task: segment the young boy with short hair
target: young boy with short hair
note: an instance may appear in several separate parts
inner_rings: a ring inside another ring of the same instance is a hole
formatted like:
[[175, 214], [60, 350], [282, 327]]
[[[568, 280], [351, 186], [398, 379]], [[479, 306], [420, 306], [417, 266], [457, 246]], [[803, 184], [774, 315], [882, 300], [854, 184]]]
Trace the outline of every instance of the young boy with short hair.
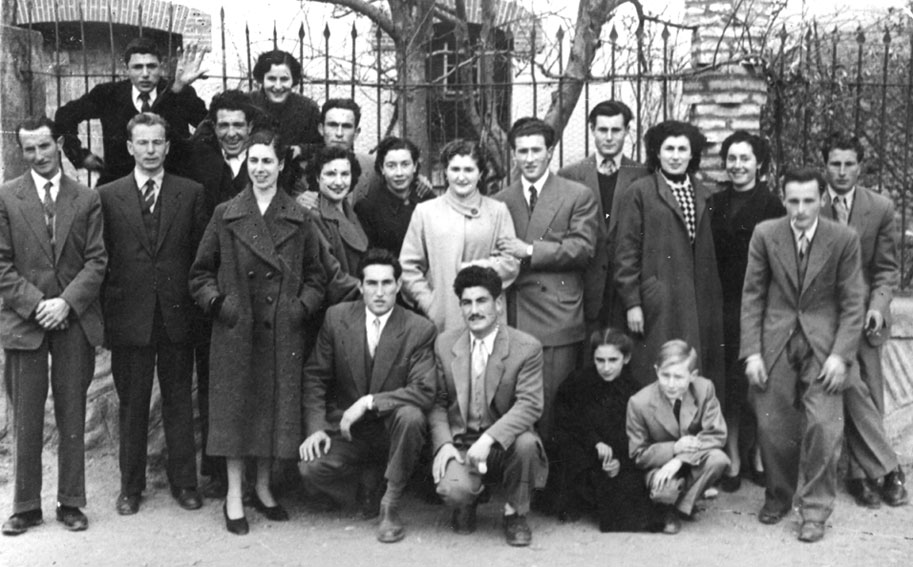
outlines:
[[665, 533], [675, 534], [681, 527], [679, 515], [691, 520], [696, 500], [720, 477], [729, 464], [729, 459], [723, 451], [727, 433], [726, 427], [712, 382], [697, 375], [697, 352], [683, 340], [670, 340], [662, 346], [654, 366], [657, 376], [657, 381], [643, 388], [628, 401], [626, 427], [629, 443], [629, 452], [637, 467], [647, 470], [646, 481], [653, 501], [669, 506], [665, 516]]

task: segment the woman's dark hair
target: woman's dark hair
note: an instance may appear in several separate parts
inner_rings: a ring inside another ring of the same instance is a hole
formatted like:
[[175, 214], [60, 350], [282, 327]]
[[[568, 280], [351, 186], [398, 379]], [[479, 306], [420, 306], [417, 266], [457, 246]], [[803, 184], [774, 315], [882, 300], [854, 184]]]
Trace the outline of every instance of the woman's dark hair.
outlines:
[[280, 49], [261, 53], [253, 69], [253, 75], [255, 80], [262, 85], [266, 73], [270, 70], [272, 66], [286, 65], [291, 73], [293, 86], [297, 86], [301, 79], [301, 65], [293, 55]]
[[646, 150], [646, 166], [653, 172], [661, 171], [659, 156], [660, 150], [664, 142], [669, 138], [683, 136], [689, 140], [692, 157], [685, 172], [692, 173], [699, 170], [702, 152], [707, 143], [707, 139], [696, 126], [685, 122], [673, 120], [668, 120], [651, 127], [644, 136], [644, 142]]
[[276, 154], [279, 160], [284, 160], [287, 152], [288, 148], [281, 139], [278, 133], [265, 128], [257, 130], [250, 135], [248, 143], [248, 147], [256, 145], [266, 145], [272, 147]]
[[480, 178], [478, 184], [480, 192], [487, 182], [488, 170], [487, 156], [483, 147], [476, 142], [463, 139], [455, 139], [444, 146], [441, 151], [440, 158], [440, 162], [445, 171], [448, 167], [451, 160], [457, 156], [469, 156], [475, 161], [480, 173]]
[[324, 146], [309, 160], [305, 173], [305, 178], [307, 182], [309, 190], [318, 191], [318, 179], [325, 165], [337, 159], [344, 159], [349, 161], [351, 168], [351, 180], [350, 191], [355, 187], [361, 174], [361, 170], [359, 162], [353, 152], [336, 146]]
[[595, 331], [590, 335], [589, 340], [590, 351], [594, 351], [599, 347], [605, 345], [611, 345], [616, 347], [622, 355], [627, 356], [631, 354], [633, 349], [633, 342], [631, 338], [623, 332], [613, 327], [605, 327]]
[[412, 141], [407, 138], [403, 138], [392, 136], [387, 136], [379, 144], [376, 151], [376, 157], [374, 165], [374, 169], [378, 174], [382, 174], [383, 165], [387, 155], [390, 151], [401, 150], [405, 150], [409, 151], [414, 164], [418, 167], [420, 159], [420, 150]]
[[745, 143], [749, 144], [758, 163], [758, 178], [767, 175], [770, 164], [770, 156], [768, 144], [764, 139], [757, 135], [741, 130], [735, 132], [723, 140], [719, 154], [723, 162], [724, 167], [727, 160], [729, 150], [733, 144], [741, 143]]

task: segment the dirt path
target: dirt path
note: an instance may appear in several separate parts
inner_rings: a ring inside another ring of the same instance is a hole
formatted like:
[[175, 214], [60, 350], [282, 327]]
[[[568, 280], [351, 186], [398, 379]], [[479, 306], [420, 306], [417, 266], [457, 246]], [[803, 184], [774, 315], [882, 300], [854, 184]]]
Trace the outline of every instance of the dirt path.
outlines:
[[[113, 455], [92, 456], [87, 467], [90, 529], [82, 533], [68, 533], [53, 518], [56, 472], [51, 454], [45, 454], [44, 507], [46, 523], [21, 536], [0, 538], [0, 567], [67, 566], [220, 566], [224, 565], [348, 567], [353, 565], [446, 567], [547, 566], [699, 566], [703, 567], [784, 566], [913, 566], [913, 506], [868, 511], [855, 506], [847, 495], [841, 492], [824, 543], [804, 545], [796, 540], [798, 525], [795, 513], [776, 526], [762, 526], [755, 516], [762, 499], [762, 489], [746, 483], [740, 491], [704, 503], [708, 508], [676, 536], [641, 534], [601, 534], [590, 520], [568, 525], [533, 514], [530, 522], [534, 532], [533, 545], [527, 549], [513, 549], [504, 544], [499, 525], [500, 498], [479, 508], [479, 527], [473, 536], [459, 536], [450, 532], [447, 509], [408, 498], [404, 515], [408, 531], [405, 541], [385, 546], [374, 540], [374, 523], [357, 520], [340, 513], [311, 514], [300, 501], [284, 499], [293, 521], [286, 523], [269, 523], [248, 507], [251, 533], [241, 538], [225, 532], [220, 501], [207, 501], [202, 511], [188, 512], [180, 509], [172, 499], [161, 474], [153, 474], [139, 515], [120, 518], [113, 509], [118, 483], [116, 459]], [[9, 452], [0, 453], [0, 514], [5, 518], [10, 513]]]

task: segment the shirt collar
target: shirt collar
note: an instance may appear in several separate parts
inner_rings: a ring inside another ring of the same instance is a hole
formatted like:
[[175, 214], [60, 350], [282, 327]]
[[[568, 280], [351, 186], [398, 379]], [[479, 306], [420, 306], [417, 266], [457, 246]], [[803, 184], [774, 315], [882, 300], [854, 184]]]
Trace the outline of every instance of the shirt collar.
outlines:
[[380, 316], [378, 316], [371, 312], [366, 305], [365, 309], [366, 319], [366, 327], [370, 329], [373, 324], [374, 319], [380, 319], [380, 332], [382, 332], [386, 325], [395, 308], [391, 309], [386, 313]]
[[246, 160], [247, 155], [247, 151], [246, 149], [241, 152], [235, 156], [231, 157], [227, 156], [227, 155], [223, 149], [222, 152], [223, 158], [225, 162], [231, 169], [234, 177], [237, 177], [241, 167]]
[[832, 203], [834, 203], [837, 197], [842, 197], [846, 200], [847, 211], [852, 210], [852, 206], [854, 201], [855, 195], [856, 187], [854, 187], [844, 194], [840, 195], [829, 186], [828, 188], [828, 192]]
[[810, 242], [812, 241], [817, 229], [819, 220], [817, 217], [812, 225], [812, 226], [807, 229], [803, 231], [796, 228], [794, 223], [791, 220], [790, 225], [794, 235], [794, 240], [798, 241], [802, 233], [804, 232], [808, 241]]
[[[137, 110], [140, 110], [142, 106], [142, 102], [139, 97], [140, 97], [141, 91], [132, 85], [131, 90], [133, 103]], [[149, 92], [149, 105], [152, 106], [158, 95], [156, 87]]]
[[524, 197], [528, 205], [530, 200], [530, 193], [529, 188], [531, 186], [536, 188], [537, 198], [541, 198], [543, 188], [551, 172], [547, 170], [535, 183], [531, 183], [521, 176], [521, 180]]
[[164, 169], [160, 170], [155, 176], [149, 176], [139, 171], [136, 167], [134, 170], [134, 175], [138, 188], [142, 191], [147, 181], [151, 178], [155, 183], [155, 191], [158, 192], [162, 186], [164, 174]]
[[[610, 159], [614, 162], [616, 170], [617, 171], [621, 169], [622, 160], [623, 156], [622, 152], [619, 153], [608, 159]], [[597, 167], [598, 168], [601, 164], [605, 158], [597, 152], [595, 155], [595, 159]]]
[[59, 190], [62, 173], [59, 167], [56, 174], [50, 178], [46, 178], [38, 174], [31, 168], [30, 171], [34, 184], [39, 193], [42, 200], [44, 196], [44, 187], [46, 183], [50, 181], [52, 184], [51, 192], [52, 194], [52, 198], [56, 198], [57, 191]]
[[493, 352], [494, 343], [497, 336], [500, 327], [496, 325], [494, 329], [487, 335], [481, 339], [478, 339], [470, 332], [471, 343], [470, 346], [472, 348], [476, 340], [481, 340], [486, 350], [489, 355]]

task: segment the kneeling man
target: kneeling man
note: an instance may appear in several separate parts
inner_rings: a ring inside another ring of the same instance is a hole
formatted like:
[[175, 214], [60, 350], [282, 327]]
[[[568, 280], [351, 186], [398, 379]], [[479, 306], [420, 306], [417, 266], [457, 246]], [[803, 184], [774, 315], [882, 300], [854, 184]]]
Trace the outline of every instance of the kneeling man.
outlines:
[[386, 461], [386, 490], [380, 504], [381, 520], [377, 536], [380, 542], [391, 543], [403, 539], [405, 532], [397, 511], [400, 499], [426, 438], [425, 412], [430, 408], [434, 398], [435, 379], [432, 349], [436, 333], [431, 322], [396, 305], [396, 298], [401, 286], [401, 267], [396, 257], [386, 250], [372, 248], [363, 256], [358, 269], [363, 300], [338, 304], [328, 310], [313, 352], [303, 371], [304, 388], [303, 403], [308, 436], [300, 447], [300, 473], [310, 487], [339, 501], [346, 500], [361, 466]]
[[543, 409], [542, 344], [530, 335], [498, 324], [504, 305], [501, 280], [492, 268], [471, 266], [459, 271], [454, 284], [467, 329], [449, 331], [439, 336], [434, 348], [439, 380], [437, 394], [429, 419], [434, 452], [433, 475], [438, 493], [447, 505], [454, 508], [453, 529], [458, 533], [471, 533], [475, 528], [475, 509], [484, 485], [500, 479], [507, 492], [503, 521], [507, 543], [518, 547], [531, 544], [531, 531], [526, 521], [532, 489], [544, 487], [548, 471], [548, 462], [540, 439], [533, 428]]

